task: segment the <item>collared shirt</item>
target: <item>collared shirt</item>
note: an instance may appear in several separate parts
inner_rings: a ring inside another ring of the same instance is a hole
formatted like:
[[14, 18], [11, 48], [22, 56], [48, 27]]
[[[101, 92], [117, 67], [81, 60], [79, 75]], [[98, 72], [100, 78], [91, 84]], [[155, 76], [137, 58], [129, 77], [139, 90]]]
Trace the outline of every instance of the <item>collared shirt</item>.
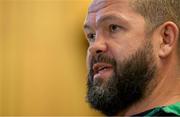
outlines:
[[141, 113], [134, 115], [132, 116], [180, 116], [180, 102], [176, 102], [178, 103], [172, 104], [167, 106], [157, 107]]

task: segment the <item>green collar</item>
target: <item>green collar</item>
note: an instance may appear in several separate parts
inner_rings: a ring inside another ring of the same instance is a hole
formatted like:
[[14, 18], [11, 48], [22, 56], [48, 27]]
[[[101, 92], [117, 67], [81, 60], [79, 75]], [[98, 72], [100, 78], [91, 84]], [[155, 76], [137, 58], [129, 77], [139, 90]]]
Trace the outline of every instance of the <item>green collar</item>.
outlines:
[[157, 107], [153, 109], [151, 110], [153, 111], [151, 111], [144, 116], [152, 116], [157, 114], [158, 113], [163, 111], [164, 113], [177, 115], [180, 116], [180, 102], [176, 102], [178, 103], [172, 104], [167, 106]]

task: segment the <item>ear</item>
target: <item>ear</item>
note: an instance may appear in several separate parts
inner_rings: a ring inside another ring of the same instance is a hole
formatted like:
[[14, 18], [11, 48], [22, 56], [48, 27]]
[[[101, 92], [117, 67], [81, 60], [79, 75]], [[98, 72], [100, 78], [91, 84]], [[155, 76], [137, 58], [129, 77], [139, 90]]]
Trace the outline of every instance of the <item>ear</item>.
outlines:
[[172, 53], [173, 49], [177, 44], [179, 34], [179, 30], [176, 24], [172, 22], [168, 21], [170, 22], [167, 22], [160, 26], [160, 34], [161, 38], [160, 43], [159, 56], [160, 58], [164, 58], [166, 57]]

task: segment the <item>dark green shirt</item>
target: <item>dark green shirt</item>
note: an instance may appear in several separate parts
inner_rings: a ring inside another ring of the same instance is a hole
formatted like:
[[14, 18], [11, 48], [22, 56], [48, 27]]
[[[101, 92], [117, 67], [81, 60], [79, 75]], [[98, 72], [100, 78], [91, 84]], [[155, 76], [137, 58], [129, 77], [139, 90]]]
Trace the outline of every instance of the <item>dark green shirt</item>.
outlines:
[[141, 113], [134, 115], [132, 116], [180, 116], [180, 102], [177, 102], [177, 103], [166, 106], [158, 107], [155, 108]]

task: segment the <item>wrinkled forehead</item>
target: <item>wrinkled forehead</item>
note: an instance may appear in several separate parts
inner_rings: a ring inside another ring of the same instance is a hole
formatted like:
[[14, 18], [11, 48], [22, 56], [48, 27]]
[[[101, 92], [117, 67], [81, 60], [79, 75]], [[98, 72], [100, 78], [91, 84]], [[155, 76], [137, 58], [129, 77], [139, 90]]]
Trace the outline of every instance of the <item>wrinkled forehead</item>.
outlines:
[[[109, 16], [109, 17], [112, 16], [117, 16], [121, 17], [120, 16], [125, 18], [126, 17], [125, 14], [127, 15], [127, 14], [131, 15], [133, 13], [131, 7], [129, 6], [130, 4], [130, 2], [128, 2], [133, 0], [93, 0], [88, 10], [88, 12], [87, 16], [85, 20], [85, 24], [86, 26], [88, 25], [92, 25], [96, 27], [96, 23], [97, 25], [99, 20], [99, 22], [102, 21], [98, 19], [104, 19], [104, 17]], [[112, 20], [112, 17], [111, 18]]]
[[127, 4], [125, 5], [129, 4], [129, 0], [93, 0], [88, 10], [89, 13], [93, 12], [97, 12], [102, 9], [112, 5], [114, 4], [119, 5]]

